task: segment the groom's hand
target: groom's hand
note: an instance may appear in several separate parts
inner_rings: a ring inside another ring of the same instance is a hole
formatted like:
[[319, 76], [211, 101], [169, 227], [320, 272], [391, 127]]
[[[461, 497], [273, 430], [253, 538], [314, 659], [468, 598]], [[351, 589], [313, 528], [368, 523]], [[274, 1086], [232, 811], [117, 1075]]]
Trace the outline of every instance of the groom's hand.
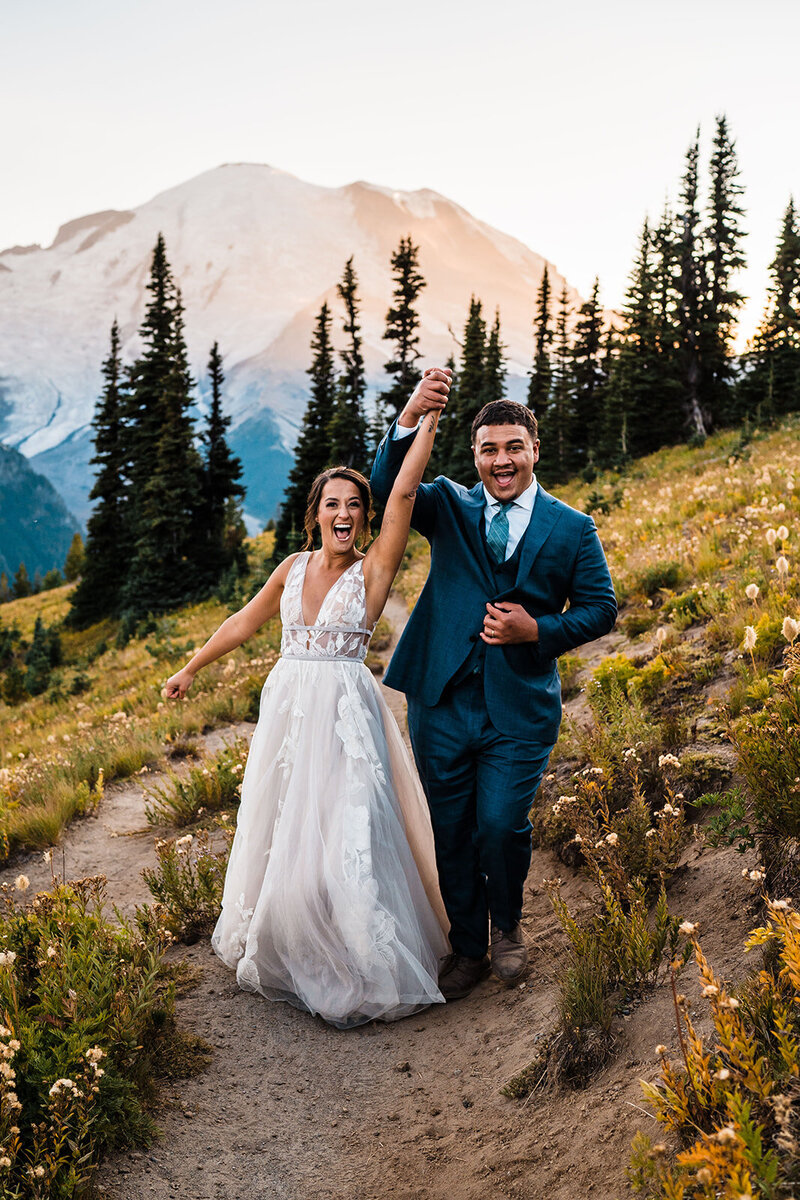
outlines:
[[422, 416], [430, 412], [441, 412], [446, 404], [453, 373], [449, 368], [427, 368], [399, 417], [399, 424], [407, 428], [415, 427]]
[[480, 636], [487, 645], [503, 645], [538, 642], [538, 623], [520, 604], [503, 601], [496, 605], [487, 602], [483, 629]]

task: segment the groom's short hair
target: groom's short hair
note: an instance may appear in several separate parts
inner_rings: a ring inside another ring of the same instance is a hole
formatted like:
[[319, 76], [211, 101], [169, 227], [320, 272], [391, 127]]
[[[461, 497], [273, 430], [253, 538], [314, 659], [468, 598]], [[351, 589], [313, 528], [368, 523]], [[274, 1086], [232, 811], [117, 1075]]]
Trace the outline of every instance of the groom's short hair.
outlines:
[[534, 442], [538, 439], [538, 423], [532, 411], [524, 405], [516, 402], [505, 400], [495, 400], [485, 405], [474, 418], [471, 429], [471, 445], [475, 444], [478, 430], [484, 426], [509, 424], [525, 426]]

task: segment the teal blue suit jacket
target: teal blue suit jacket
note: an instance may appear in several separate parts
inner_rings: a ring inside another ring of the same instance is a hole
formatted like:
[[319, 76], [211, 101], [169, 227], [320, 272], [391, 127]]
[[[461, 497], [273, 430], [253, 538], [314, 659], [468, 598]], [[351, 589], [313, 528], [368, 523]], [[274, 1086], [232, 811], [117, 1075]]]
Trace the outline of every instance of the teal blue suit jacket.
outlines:
[[[433, 483], [420, 485], [410, 523], [431, 542], [430, 574], [392, 658], [385, 680], [387, 685], [412, 696], [428, 707], [438, 704], [444, 689], [467, 659], [482, 628], [487, 602], [508, 601], [520, 603], [538, 622], [539, 642], [486, 648], [483, 672], [486, 707], [493, 726], [515, 738], [550, 744], [556, 741], [561, 719], [561, 692], [557, 657], [610, 631], [617, 616], [616, 600], [605, 556], [592, 518], [564, 504], [538, 486], [530, 523], [522, 541], [516, 578], [503, 592], [498, 587], [481, 528], [486, 508], [482, 483], [471, 489], [440, 476]], [[413, 437], [392, 438], [393, 427], [380, 444], [370, 480], [376, 497], [384, 502]]]

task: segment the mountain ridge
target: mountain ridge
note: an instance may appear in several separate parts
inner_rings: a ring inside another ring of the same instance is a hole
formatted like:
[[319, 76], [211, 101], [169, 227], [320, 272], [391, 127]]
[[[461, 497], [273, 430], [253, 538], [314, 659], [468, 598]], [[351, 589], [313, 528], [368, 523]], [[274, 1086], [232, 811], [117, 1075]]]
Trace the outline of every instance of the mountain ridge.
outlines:
[[[138, 331], [145, 309], [150, 258], [159, 231], [165, 235], [169, 258], [184, 298], [189, 358], [198, 386], [198, 413], [206, 410], [205, 368], [211, 344], [218, 340], [226, 363], [225, 405], [233, 419], [232, 440], [249, 446], [253, 426], [270, 434], [263, 444], [270, 478], [255, 465], [247, 471], [248, 509], [260, 522], [272, 515], [279, 500], [308, 393], [306, 371], [313, 320], [324, 299], [335, 313], [334, 343], [343, 342], [336, 286], [346, 260], [352, 255], [358, 276], [367, 377], [373, 394], [387, 382], [382, 367], [389, 355], [383, 332], [392, 290], [390, 256], [402, 235], [410, 234], [420, 249], [420, 266], [428, 285], [420, 297], [421, 343], [425, 363], [444, 359], [455, 349], [452, 331], [462, 329], [472, 293], [481, 297], [490, 316], [499, 305], [508, 357], [510, 395], [522, 397], [532, 352], [532, 323], [536, 290], [547, 259], [430, 188], [407, 192], [361, 181], [324, 188], [265, 164], [226, 164], [171, 187], [134, 209], [104, 210], [64, 222], [49, 247], [9, 248], [0, 254], [0, 439], [24, 453], [59, 486], [65, 473], [71, 477], [64, 494], [70, 508], [85, 522], [91, 483], [87, 447], [111, 321], [119, 320], [124, 361], [131, 361], [140, 349]], [[549, 261], [554, 295], [566, 281]], [[80, 441], [82, 481], [74, 457]], [[572, 305], [580, 304], [578, 293], [567, 285]]]
[[79, 527], [75, 518], [67, 509], [60, 495], [44, 475], [35, 471], [25, 457], [13, 448], [0, 444], [0, 551], [0, 571], [12, 578], [23, 561], [31, 580], [37, 570], [43, 575], [50, 569], [62, 567], [73, 536]]

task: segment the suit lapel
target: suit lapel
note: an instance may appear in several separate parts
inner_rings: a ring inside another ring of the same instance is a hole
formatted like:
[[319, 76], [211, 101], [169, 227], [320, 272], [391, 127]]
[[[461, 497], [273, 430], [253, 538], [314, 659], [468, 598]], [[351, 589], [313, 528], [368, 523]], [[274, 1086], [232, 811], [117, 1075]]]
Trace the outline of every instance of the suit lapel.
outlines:
[[481, 523], [485, 518], [485, 500], [483, 485], [479, 482], [469, 493], [469, 498], [465, 504], [466, 524], [469, 531], [476, 557], [492, 582], [494, 578], [493, 568], [489, 558], [484, 536], [482, 534]]
[[535, 558], [557, 522], [559, 514], [554, 499], [538, 485], [529, 524], [522, 543], [516, 579], [516, 586], [520, 585], [530, 573]]

